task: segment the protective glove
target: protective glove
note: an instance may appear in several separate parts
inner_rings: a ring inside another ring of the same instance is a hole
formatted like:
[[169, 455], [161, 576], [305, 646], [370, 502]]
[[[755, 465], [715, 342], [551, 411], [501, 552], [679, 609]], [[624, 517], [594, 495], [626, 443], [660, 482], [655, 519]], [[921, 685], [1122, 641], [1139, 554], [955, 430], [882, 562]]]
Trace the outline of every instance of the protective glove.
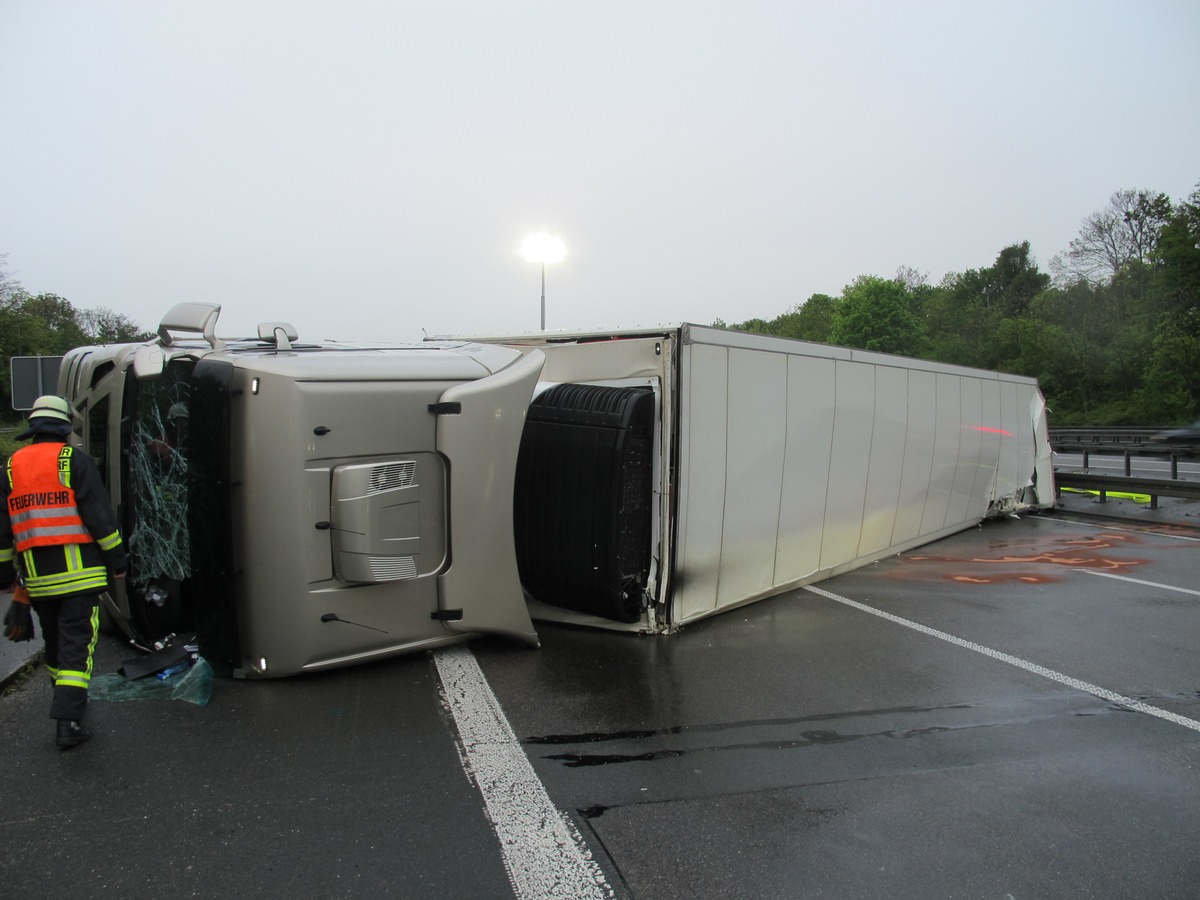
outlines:
[[33, 639], [33, 623], [28, 595], [24, 588], [19, 586], [15, 589], [13, 599], [4, 618], [4, 632], [7, 639], [14, 642], [21, 642]]

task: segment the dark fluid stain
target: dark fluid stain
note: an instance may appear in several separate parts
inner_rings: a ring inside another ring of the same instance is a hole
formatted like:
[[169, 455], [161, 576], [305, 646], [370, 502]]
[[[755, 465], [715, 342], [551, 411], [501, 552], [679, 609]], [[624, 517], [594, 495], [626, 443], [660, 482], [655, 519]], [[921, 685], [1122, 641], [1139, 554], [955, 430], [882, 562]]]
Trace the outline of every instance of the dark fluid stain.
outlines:
[[584, 819], [593, 819], [601, 817], [604, 813], [608, 811], [609, 807], [598, 804], [577, 810]]
[[550, 735], [529, 737], [525, 738], [523, 742], [529, 744], [541, 744], [545, 745], [591, 743], [619, 740], [639, 740], [662, 735], [678, 733], [684, 729], [677, 727], [655, 730], [637, 730], [606, 732], [587, 732], [575, 734]]
[[973, 704], [949, 704], [937, 706], [905, 706], [856, 710], [836, 713], [822, 713], [798, 717], [784, 717], [714, 723], [698, 725], [676, 725], [652, 730], [646, 729], [605, 732], [588, 732], [529, 736], [522, 739], [522, 743], [537, 745], [562, 745], [645, 739], [654, 737], [684, 734], [724, 732], [752, 727], [789, 725], [807, 722], [825, 722], [860, 718], [888, 714], [925, 714], [948, 710], [964, 710], [973, 708]]
[[663, 759], [683, 757], [687, 751], [677, 750], [663, 750], [637, 754], [555, 754], [544, 756], [548, 760], [560, 761], [570, 768], [606, 765], [636, 762], [651, 762]]
[[702, 747], [685, 750], [679, 749], [669, 749], [638, 754], [586, 754], [570, 753], [546, 755], [544, 759], [562, 762], [567, 768], [576, 768], [630, 763], [653, 762], [669, 759], [675, 759], [700, 753], [775, 750], [785, 751], [881, 737], [896, 739], [905, 739], [943, 733], [954, 729], [946, 726], [932, 726], [904, 731], [890, 730], [860, 734], [841, 734], [835, 731], [821, 730], [803, 731], [796, 739]]

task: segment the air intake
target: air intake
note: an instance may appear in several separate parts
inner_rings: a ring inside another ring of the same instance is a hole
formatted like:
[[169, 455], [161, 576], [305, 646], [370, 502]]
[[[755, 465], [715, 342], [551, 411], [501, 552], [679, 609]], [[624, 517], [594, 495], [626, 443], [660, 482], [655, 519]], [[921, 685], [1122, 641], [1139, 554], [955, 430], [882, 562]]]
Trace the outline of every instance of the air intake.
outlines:
[[370, 570], [373, 580], [381, 582], [417, 578], [417, 560], [412, 556], [384, 557], [369, 557], [369, 564]]
[[417, 460], [399, 459], [338, 467], [334, 469], [331, 498], [332, 546], [337, 577], [349, 582], [372, 583], [417, 578], [421, 563], [421, 539], [420, 486]]
[[368, 488], [369, 492], [376, 493], [410, 486], [415, 482], [416, 462], [411, 460], [377, 465], [372, 467]]

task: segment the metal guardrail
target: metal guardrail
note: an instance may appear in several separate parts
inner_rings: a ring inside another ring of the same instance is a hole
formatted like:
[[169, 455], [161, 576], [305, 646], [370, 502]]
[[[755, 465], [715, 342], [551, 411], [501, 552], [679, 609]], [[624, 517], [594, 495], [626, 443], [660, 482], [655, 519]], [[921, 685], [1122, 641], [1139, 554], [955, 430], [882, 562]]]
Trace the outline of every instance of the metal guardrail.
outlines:
[[1188, 481], [1175, 478], [1167, 479], [1129, 476], [1100, 475], [1088, 473], [1064, 472], [1056, 470], [1054, 474], [1057, 495], [1064, 487], [1098, 492], [1100, 501], [1105, 503], [1108, 493], [1132, 493], [1150, 495], [1150, 509], [1158, 509], [1158, 498], [1163, 496], [1190, 499], [1200, 499], [1200, 481]]
[[1055, 426], [1048, 429], [1051, 442], [1058, 440], [1070, 443], [1095, 443], [1136, 444], [1150, 441], [1154, 436], [1168, 430], [1168, 426], [1106, 428], [1082, 426]]
[[1048, 428], [1049, 441], [1053, 445], [1089, 446], [1096, 447], [1138, 447], [1170, 449], [1174, 447], [1195, 448], [1200, 446], [1200, 441], [1183, 443], [1163, 441], [1159, 436], [1174, 429], [1168, 426], [1107, 428], [1072, 426], [1056, 426]]
[[1151, 439], [1162, 432], [1162, 428], [1133, 428], [1111, 429], [1085, 428], [1050, 428], [1049, 441], [1053, 451], [1065, 453], [1080, 453], [1082, 457], [1082, 468], [1088, 468], [1090, 455], [1107, 456], [1123, 456], [1125, 461], [1125, 475], [1130, 475], [1130, 458], [1134, 456], [1145, 457], [1167, 457], [1171, 464], [1171, 478], [1178, 478], [1177, 464], [1179, 459], [1191, 459], [1200, 457], [1200, 443], [1168, 443]]
[[[1085, 427], [1059, 427], [1048, 429], [1051, 448], [1058, 453], [1081, 453], [1082, 469], [1088, 469], [1091, 455], [1124, 458], [1123, 475], [1096, 474], [1055, 470], [1056, 489], [1069, 488], [1098, 492], [1101, 503], [1107, 500], [1107, 493], [1131, 493], [1149, 495], [1151, 509], [1158, 508], [1158, 497], [1171, 497], [1200, 500], [1200, 481], [1179, 480], [1178, 464], [1181, 459], [1189, 460], [1200, 456], [1200, 444], [1165, 443], [1153, 439], [1167, 429], [1159, 427], [1089, 428]], [[1132, 476], [1132, 457], [1164, 457], [1170, 460], [1170, 472], [1167, 478]]]
[[1097, 450], [1093, 448], [1067, 447], [1055, 447], [1056, 452], [1078, 452], [1082, 455], [1081, 467], [1085, 469], [1089, 468], [1090, 456], [1094, 455], [1108, 457], [1119, 455], [1123, 457], [1123, 477], [1132, 477], [1132, 457], [1168, 456], [1170, 464], [1170, 479], [1178, 479], [1178, 466], [1180, 459], [1189, 460], [1200, 454], [1190, 448], [1174, 448], [1170, 450], [1161, 449], [1154, 451], [1147, 449], [1140, 452], [1131, 449]]

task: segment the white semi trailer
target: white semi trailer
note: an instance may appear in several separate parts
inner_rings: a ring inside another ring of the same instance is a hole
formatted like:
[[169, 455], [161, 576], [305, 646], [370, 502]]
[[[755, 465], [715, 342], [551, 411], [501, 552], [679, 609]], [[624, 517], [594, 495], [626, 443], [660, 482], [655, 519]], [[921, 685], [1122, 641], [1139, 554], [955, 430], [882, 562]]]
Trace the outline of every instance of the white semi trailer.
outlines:
[[98, 459], [132, 554], [131, 574], [105, 602], [108, 625], [143, 647], [171, 632], [196, 632], [204, 655], [219, 668], [244, 677], [270, 677], [347, 665], [492, 633], [536, 645], [535, 619], [664, 634], [703, 617], [812, 582], [972, 526], [985, 517], [1053, 507], [1054, 490], [1043, 399], [1033, 379], [691, 325], [635, 331], [440, 340], [400, 347], [301, 342], [286, 323], [263, 323], [256, 338], [222, 340], [215, 332], [219, 306], [182, 304], [169, 311], [152, 343], [76, 348], [63, 361], [58, 389], [75, 407], [77, 440]]
[[[1053, 472], [1042, 397], [1034, 379], [836, 347], [691, 325], [647, 331], [489, 339], [545, 357], [540, 386], [598, 384], [653, 395], [649, 563], [639, 617], [622, 625], [611, 613], [587, 619], [587, 624], [664, 632], [726, 609], [807, 584], [962, 530], [988, 517], [1054, 507]], [[555, 561], [602, 542], [581, 534], [580, 506], [569, 497], [560, 505], [553, 497], [592, 477], [585, 465], [572, 472], [565, 452], [535, 431], [540, 419], [558, 421], [541, 429], [569, 429], [560, 403], [549, 390], [534, 398], [517, 477], [517, 543], [534, 617], [581, 623], [567, 588], [555, 596], [543, 585]], [[578, 561], [579, 571], [602, 570], [611, 553]], [[610, 504], [611, 515], [621, 520], [620, 506]], [[559, 446], [580, 443], [560, 436]]]

